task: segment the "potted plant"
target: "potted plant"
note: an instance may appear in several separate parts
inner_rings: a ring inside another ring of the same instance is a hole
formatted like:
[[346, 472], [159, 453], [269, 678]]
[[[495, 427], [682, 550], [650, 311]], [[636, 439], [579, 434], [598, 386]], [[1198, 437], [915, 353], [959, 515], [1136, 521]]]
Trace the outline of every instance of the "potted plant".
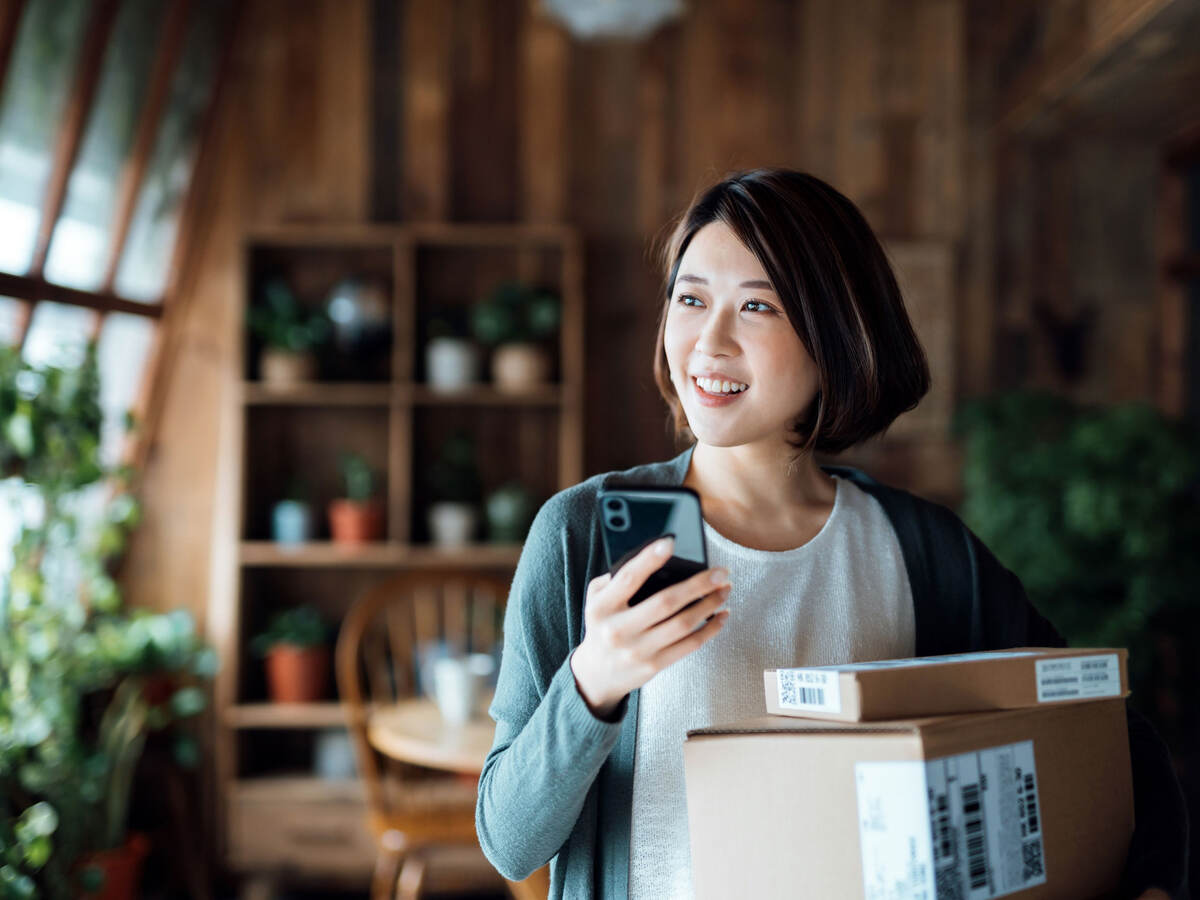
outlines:
[[325, 697], [329, 671], [328, 630], [319, 613], [310, 606], [298, 606], [279, 613], [272, 617], [266, 630], [257, 635], [252, 642], [253, 649], [265, 660], [268, 689], [272, 701], [282, 703], [315, 702]]
[[[173, 725], [203, 710], [206, 698], [201, 686], [216, 672], [216, 655], [198, 639], [187, 611], [158, 614], [124, 611], [120, 591], [111, 573], [140, 517], [140, 506], [131, 492], [132, 469], [105, 467], [100, 457], [99, 374], [93, 340], [79, 368], [29, 366], [13, 348], [0, 348], [0, 486], [19, 517], [10, 565], [0, 579], [0, 832], [0, 898], [133, 898], [148, 840], [128, 831], [137, 765], [148, 742], [169, 741], [177, 763], [193, 766], [199, 757], [195, 738]], [[110, 499], [96, 508], [82, 501], [99, 490]]]
[[533, 495], [525, 486], [518, 482], [512, 480], [489, 494], [485, 503], [489, 539], [494, 542], [509, 543], [519, 543], [524, 541], [536, 511]]
[[303, 543], [312, 539], [312, 510], [308, 499], [310, 491], [308, 486], [302, 479], [293, 479], [289, 484], [284, 496], [272, 509], [272, 538], [277, 542], [289, 544]]
[[281, 277], [272, 277], [263, 284], [260, 301], [251, 305], [246, 312], [250, 331], [264, 344], [259, 361], [261, 379], [266, 383], [275, 386], [286, 386], [313, 380], [317, 373], [316, 349], [326, 342], [331, 332], [331, 325], [326, 315], [320, 311], [307, 311], [300, 306], [293, 291]]
[[[1163, 646], [1196, 635], [1195, 591], [1200, 576], [1200, 435], [1193, 424], [1168, 419], [1150, 405], [1135, 403], [1102, 408], [1079, 406], [1063, 398], [1039, 392], [1011, 392], [964, 403], [955, 414], [954, 429], [965, 441], [963, 518], [1002, 562], [1018, 575], [1032, 601], [1074, 645], [1128, 647], [1134, 703], [1167, 699], [1178, 690], [1194, 691], [1195, 679], [1179, 677], [1167, 685], [1168, 672], [1154, 669], [1164, 660]], [[1196, 646], [1175, 646], [1173, 655], [1184, 661], [1196, 658]], [[1145, 712], [1169, 727], [1151, 706]]]
[[464, 546], [474, 538], [478, 521], [478, 505], [481, 493], [481, 484], [476, 462], [474, 441], [468, 433], [460, 430], [450, 435], [443, 444], [430, 470], [430, 485], [433, 501], [428, 510], [427, 520], [433, 544], [444, 547]]
[[471, 325], [475, 336], [481, 343], [492, 347], [491, 376], [498, 389], [511, 392], [519, 392], [544, 383], [550, 375], [551, 357], [544, 341], [557, 332], [561, 319], [560, 302], [554, 294], [516, 282], [503, 282], [472, 309]]
[[374, 473], [364, 458], [357, 454], [343, 452], [340, 456], [340, 467], [345, 487], [345, 496], [331, 501], [328, 511], [332, 536], [334, 542], [356, 544], [378, 540], [382, 537], [384, 528], [384, 509], [382, 500], [374, 495]]
[[425, 349], [425, 370], [427, 383], [433, 390], [449, 392], [458, 391], [476, 384], [479, 379], [479, 359], [476, 345], [466, 336], [466, 328], [459, 310], [447, 308], [440, 311], [430, 319], [426, 329], [428, 337]]

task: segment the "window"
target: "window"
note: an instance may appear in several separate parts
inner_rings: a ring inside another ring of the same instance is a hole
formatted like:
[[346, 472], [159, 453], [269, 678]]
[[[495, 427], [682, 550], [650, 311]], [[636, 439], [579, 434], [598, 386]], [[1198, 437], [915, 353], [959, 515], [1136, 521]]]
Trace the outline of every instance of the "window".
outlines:
[[30, 363], [73, 365], [81, 359], [88, 340], [97, 339], [105, 424], [103, 454], [110, 463], [122, 458], [125, 413], [145, 398], [156, 374], [148, 369], [168, 298], [168, 279], [225, 49], [231, 40], [235, 8], [233, 0], [110, 0], [25, 0], [16, 4], [15, 18], [0, 16], [0, 60], [8, 59], [7, 69], [0, 72], [0, 269], [0, 342], [17, 346]]

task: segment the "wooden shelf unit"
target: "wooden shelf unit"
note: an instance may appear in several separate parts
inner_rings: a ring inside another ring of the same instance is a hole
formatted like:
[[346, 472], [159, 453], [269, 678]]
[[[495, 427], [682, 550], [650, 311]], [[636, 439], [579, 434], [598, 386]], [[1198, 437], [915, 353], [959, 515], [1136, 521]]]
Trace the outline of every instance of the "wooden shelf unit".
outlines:
[[[575, 231], [559, 226], [446, 225], [287, 226], [253, 231], [244, 240], [242, 294], [222, 427], [208, 629], [223, 662], [215, 687], [217, 722], [215, 758], [222, 858], [235, 872], [286, 871], [307, 879], [369, 878], [375, 850], [365, 835], [366, 808], [357, 782], [323, 781], [305, 770], [302, 757], [318, 731], [345, 726], [344, 713], [335, 698], [316, 703], [275, 705], [266, 699], [261, 664], [247, 652], [249, 640], [276, 609], [311, 601], [334, 621], [372, 583], [404, 569], [449, 568], [512, 574], [522, 545], [481, 542], [451, 550], [426, 543], [420, 515], [430, 493], [421, 475], [446, 432], [462, 426], [475, 433], [485, 493], [515, 477], [532, 488], [539, 501], [583, 478], [583, 345], [582, 251]], [[391, 346], [382, 350], [387, 378], [375, 372], [278, 388], [257, 380], [256, 343], [244, 332], [245, 310], [262, 280], [273, 272], [285, 274], [302, 303], [321, 303], [329, 286], [341, 276], [366, 274], [386, 283], [391, 305]], [[428, 312], [437, 305], [467, 306], [510, 277], [552, 287], [562, 299], [562, 324], [556, 345], [553, 382], [521, 393], [502, 392], [488, 382], [449, 394], [425, 385], [421, 353]], [[269, 511], [293, 475], [314, 476], [313, 516], [323, 523], [326, 502], [335, 495], [337, 450], [360, 451], [379, 471], [388, 514], [384, 539], [357, 547], [331, 542], [321, 524], [313, 540], [291, 546], [269, 540]]]

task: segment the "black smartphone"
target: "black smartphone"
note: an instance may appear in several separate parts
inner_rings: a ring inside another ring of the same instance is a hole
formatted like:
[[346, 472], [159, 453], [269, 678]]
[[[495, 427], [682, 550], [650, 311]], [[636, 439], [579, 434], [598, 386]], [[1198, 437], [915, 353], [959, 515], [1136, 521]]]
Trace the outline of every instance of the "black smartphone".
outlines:
[[667, 587], [708, 568], [699, 494], [690, 488], [663, 486], [629, 486], [601, 490], [597, 496], [606, 558], [610, 574], [615, 574], [625, 563], [653, 541], [670, 534], [675, 540], [673, 555], [653, 573], [629, 601], [631, 606]]

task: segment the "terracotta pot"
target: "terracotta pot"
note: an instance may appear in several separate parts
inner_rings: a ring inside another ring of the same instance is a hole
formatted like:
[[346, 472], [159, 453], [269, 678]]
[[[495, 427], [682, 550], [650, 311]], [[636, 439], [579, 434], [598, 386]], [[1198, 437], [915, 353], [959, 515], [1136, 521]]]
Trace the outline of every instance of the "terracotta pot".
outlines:
[[548, 379], [550, 368], [550, 359], [546, 350], [538, 344], [515, 343], [501, 345], [493, 351], [491, 366], [492, 378], [498, 390], [513, 392], [523, 391], [544, 384]]
[[325, 698], [329, 667], [329, 650], [326, 646], [303, 647], [281, 644], [273, 647], [267, 652], [265, 660], [269, 693], [273, 702], [286, 703], [302, 703], [319, 701]]
[[140, 881], [144, 861], [149, 849], [149, 842], [145, 834], [131, 833], [123, 846], [86, 855], [79, 863], [80, 869], [91, 868], [99, 869], [103, 877], [100, 887], [95, 891], [82, 893], [81, 897], [91, 900], [132, 900], [140, 895]]
[[297, 353], [268, 348], [262, 352], [260, 359], [260, 370], [262, 381], [270, 385], [283, 386], [306, 382], [314, 380], [316, 375], [316, 357], [310, 353]]
[[328, 509], [332, 537], [335, 542], [344, 543], [361, 543], [382, 539], [384, 524], [384, 510], [382, 501], [375, 499], [363, 502], [344, 499], [338, 499], [331, 502]]

